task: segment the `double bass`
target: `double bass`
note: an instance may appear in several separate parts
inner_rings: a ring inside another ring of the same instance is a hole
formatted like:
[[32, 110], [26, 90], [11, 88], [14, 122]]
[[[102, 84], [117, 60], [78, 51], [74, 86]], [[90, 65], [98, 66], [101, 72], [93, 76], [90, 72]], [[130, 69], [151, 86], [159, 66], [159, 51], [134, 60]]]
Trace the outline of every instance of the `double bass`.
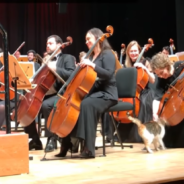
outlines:
[[[54, 107], [50, 114], [47, 122], [47, 126], [48, 130], [56, 134], [60, 137], [62, 138], [67, 136], [73, 129], [78, 119], [78, 118], [80, 111], [80, 105], [85, 96], [87, 95], [94, 84], [97, 76], [97, 74], [92, 67], [88, 66], [81, 68], [79, 65], [69, 78], [59, 91], [58, 95], [60, 98], [54, 106]], [[111, 26], [107, 26], [106, 29], [107, 33], [105, 33], [100, 37], [99, 37], [91, 48], [85, 56], [85, 58], [89, 58], [89, 57], [97, 44], [97, 43], [102, 42], [113, 34], [113, 27]]]
[[[143, 68], [137, 67], [136, 66], [137, 70], [137, 86], [136, 90], [135, 105], [135, 115], [138, 116], [140, 107], [140, 95], [141, 91], [145, 88], [149, 80], [149, 77], [147, 73]], [[126, 111], [119, 111], [117, 112], [113, 112], [113, 116], [116, 121], [123, 123], [131, 123], [131, 122], [127, 117], [126, 113], [128, 112]], [[153, 46], [153, 41], [150, 37], [148, 40], [148, 44], [147, 44], [144, 46], [135, 63], [139, 63], [145, 51], [146, 51]], [[128, 102], [133, 104], [133, 100], [135, 99], [129, 98], [122, 98], [118, 100], [120, 100], [124, 102]], [[129, 111], [132, 117], [133, 115], [133, 111]]]
[[[56, 78], [62, 82], [62, 84], [66, 82], [54, 71], [47, 66], [48, 62], [53, 58], [60, 48], [64, 48], [69, 45], [71, 45], [72, 41], [73, 41], [71, 37], [67, 37], [67, 42], [61, 44], [61, 46], [56, 49], [51, 56], [47, 59], [45, 63], [40, 67], [32, 78], [32, 83], [36, 86], [35, 88], [30, 90], [30, 92], [25, 94], [25, 98], [23, 98], [20, 102], [18, 106], [17, 113], [17, 120], [21, 125], [25, 127], [31, 124], [34, 120], [38, 114], [42, 105], [43, 100], [46, 94], [51, 87], [54, 83], [56, 79]], [[15, 113], [15, 111], [13, 111], [12, 119], [14, 119]]]

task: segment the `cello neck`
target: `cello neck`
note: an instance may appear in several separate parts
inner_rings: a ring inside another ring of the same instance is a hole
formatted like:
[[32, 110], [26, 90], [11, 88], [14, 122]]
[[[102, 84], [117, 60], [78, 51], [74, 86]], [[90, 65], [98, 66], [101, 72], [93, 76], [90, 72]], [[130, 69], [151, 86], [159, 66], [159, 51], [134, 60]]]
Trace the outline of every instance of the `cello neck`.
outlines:
[[146, 49], [146, 46], [144, 46], [136, 61], [135, 63], [141, 62], [140, 61]]
[[174, 54], [172, 46], [170, 46], [170, 52], [172, 56]]
[[122, 64], [123, 55], [121, 51], [120, 58], [120, 64]]

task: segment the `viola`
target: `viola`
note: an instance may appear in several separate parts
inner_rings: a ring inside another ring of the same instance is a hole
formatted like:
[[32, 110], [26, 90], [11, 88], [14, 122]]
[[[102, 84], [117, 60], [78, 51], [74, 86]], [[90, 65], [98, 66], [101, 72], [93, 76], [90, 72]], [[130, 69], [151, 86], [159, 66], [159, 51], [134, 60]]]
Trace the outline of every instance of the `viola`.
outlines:
[[[137, 85], [135, 101], [135, 115], [138, 116], [140, 107], [140, 99], [139, 101], [141, 91], [145, 88], [149, 80], [149, 77], [147, 73], [143, 68], [137, 67], [136, 66], [137, 70]], [[126, 112], [127, 114], [127, 111], [120, 111], [118, 112], [113, 112], [114, 119], [119, 122], [124, 123], [128, 123], [132, 122], [127, 118]], [[153, 46], [153, 41], [150, 37], [150, 39], [148, 39], [148, 44], [147, 44], [144, 46], [135, 63], [138, 63], [142, 57], [144, 52], [146, 51]], [[128, 102], [134, 104], [134, 99], [132, 98], [122, 98], [118, 100], [120, 100], [124, 102]], [[133, 117], [133, 111], [129, 111], [129, 112]]]
[[174, 44], [174, 40], [170, 38], [169, 42], [170, 44], [170, 50], [172, 56], [174, 53], [175, 48]]
[[169, 125], [174, 126], [180, 123], [184, 118], [184, 69], [183, 69], [178, 77], [170, 84], [168, 89], [163, 96], [160, 102], [158, 113], [158, 116], [161, 118], [165, 119], [169, 124]]
[[[66, 82], [54, 71], [47, 66], [48, 62], [53, 58], [60, 48], [64, 48], [72, 43], [72, 39], [71, 37], [67, 37], [68, 42], [62, 43], [61, 47], [60, 47], [57, 48], [41, 67], [40, 67], [32, 78], [32, 83], [36, 86], [35, 88], [30, 90], [30, 92], [25, 94], [25, 98], [21, 99], [17, 110], [17, 120], [21, 125], [25, 127], [31, 124], [34, 120], [38, 114], [42, 105], [43, 100], [46, 94], [51, 87], [54, 83], [57, 77], [62, 83]], [[15, 115], [15, 111], [13, 111], [13, 115], [11, 117], [13, 120]]]
[[[73, 129], [78, 119], [78, 118], [80, 111], [80, 105], [86, 94], [88, 94], [93, 85], [94, 85], [97, 75], [93, 68], [89, 66], [82, 68], [79, 65], [66, 82], [62, 87], [58, 93], [58, 95], [60, 98], [55, 105], [49, 116], [47, 123], [47, 126], [48, 130], [56, 134], [60, 137], [66, 137]], [[85, 58], [89, 57], [93, 51], [98, 42], [102, 42], [113, 34], [113, 27], [111, 26], [107, 26], [105, 30], [109, 33], [105, 33], [100, 37], [99, 37], [91, 48], [86, 55]]]

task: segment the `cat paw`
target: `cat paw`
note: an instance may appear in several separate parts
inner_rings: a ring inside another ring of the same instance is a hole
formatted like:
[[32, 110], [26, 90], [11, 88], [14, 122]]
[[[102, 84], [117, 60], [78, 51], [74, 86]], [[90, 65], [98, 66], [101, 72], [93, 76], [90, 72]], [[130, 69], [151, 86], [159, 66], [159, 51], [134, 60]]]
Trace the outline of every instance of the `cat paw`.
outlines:
[[149, 153], [153, 153], [153, 152], [150, 148], [148, 149], [147, 147], [147, 152]]

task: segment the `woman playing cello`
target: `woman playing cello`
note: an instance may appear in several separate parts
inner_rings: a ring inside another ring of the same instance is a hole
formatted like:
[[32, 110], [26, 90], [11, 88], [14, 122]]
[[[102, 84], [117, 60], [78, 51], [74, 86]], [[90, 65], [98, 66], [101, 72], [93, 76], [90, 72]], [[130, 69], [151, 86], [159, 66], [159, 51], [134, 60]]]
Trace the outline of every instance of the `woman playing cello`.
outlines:
[[[72, 132], [72, 133], [67, 136], [62, 140], [62, 144], [60, 152], [56, 157], [65, 157], [68, 150], [72, 147], [72, 143], [70, 141], [70, 135], [74, 136], [84, 140], [84, 149], [80, 156], [83, 158], [95, 158], [95, 144], [97, 123], [99, 118], [101, 114], [110, 107], [116, 104], [118, 99], [117, 89], [116, 84], [115, 77], [114, 72], [115, 74], [115, 57], [111, 51], [111, 47], [106, 39], [101, 43], [97, 43], [90, 58], [88, 59], [83, 59], [81, 63], [79, 63], [80, 67], [91, 66], [97, 74], [98, 79], [97, 79], [89, 93], [85, 97], [82, 101], [80, 108], [80, 112], [79, 117], [77, 123]], [[88, 31], [86, 35], [86, 44], [89, 50], [98, 38], [104, 34], [99, 28], [93, 28]]]
[[[184, 68], [184, 62], [182, 61], [174, 62], [174, 63], [170, 60], [168, 56], [162, 53], [159, 53], [152, 57], [151, 62], [151, 66], [153, 71], [158, 77], [158, 81], [156, 87], [155, 97], [153, 103], [153, 116], [154, 120], [157, 120], [158, 116], [158, 112], [161, 99], [164, 94], [168, 89], [171, 83], [180, 75]], [[184, 121], [182, 120], [178, 125], [166, 127], [166, 132], [165, 136], [163, 140], [164, 142], [166, 147], [171, 148], [184, 148]], [[169, 109], [170, 113], [174, 111], [174, 109]], [[172, 99], [175, 100], [177, 99]]]
[[[141, 91], [139, 99], [140, 99], [140, 108], [138, 117], [143, 123], [152, 120], [152, 102], [154, 98], [154, 92], [150, 87], [150, 83], [154, 83], [155, 81], [155, 76], [152, 72], [149, 61], [142, 56], [139, 62], [137, 63], [135, 63], [137, 60], [140, 54], [141, 50], [141, 48], [137, 41], [131, 41], [128, 45], [126, 51], [125, 67], [140, 67], [144, 69], [148, 75], [149, 79], [149, 81], [143, 90]], [[126, 140], [128, 142], [142, 142], [142, 140], [140, 136], [138, 134], [137, 125], [133, 124], [120, 124], [119, 128], [121, 133], [122, 133], [122, 141]]]

